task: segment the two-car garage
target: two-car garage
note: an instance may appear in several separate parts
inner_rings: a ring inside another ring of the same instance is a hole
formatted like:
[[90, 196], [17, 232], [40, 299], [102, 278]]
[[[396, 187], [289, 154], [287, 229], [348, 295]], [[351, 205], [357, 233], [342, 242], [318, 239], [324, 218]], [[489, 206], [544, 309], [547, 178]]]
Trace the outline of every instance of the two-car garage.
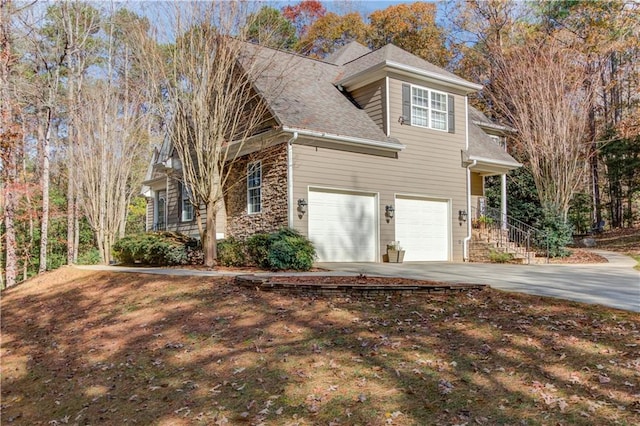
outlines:
[[[308, 225], [309, 237], [316, 247], [319, 262], [374, 262], [380, 259], [386, 240], [380, 245], [380, 224], [386, 225], [384, 216], [380, 218], [379, 195], [375, 193], [316, 188], [308, 188]], [[404, 261], [446, 261], [450, 259], [450, 201], [421, 197], [395, 195], [395, 217], [390, 220], [395, 222], [395, 233], [392, 234], [406, 252]]]

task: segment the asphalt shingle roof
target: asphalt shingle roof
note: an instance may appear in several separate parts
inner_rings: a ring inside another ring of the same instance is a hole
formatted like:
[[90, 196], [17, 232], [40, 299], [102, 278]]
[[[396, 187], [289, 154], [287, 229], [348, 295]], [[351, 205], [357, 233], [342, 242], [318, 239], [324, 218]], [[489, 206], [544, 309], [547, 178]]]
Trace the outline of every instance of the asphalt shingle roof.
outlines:
[[467, 151], [468, 156], [472, 158], [480, 158], [501, 163], [513, 164], [515, 166], [519, 166], [519, 163], [506, 151], [493, 140], [476, 124], [470, 120], [469, 123], [469, 148]]
[[334, 52], [325, 59], [326, 62], [332, 63], [338, 65], [343, 65], [354, 60], [371, 52], [371, 50], [357, 42], [353, 41], [343, 46], [339, 49]]
[[388, 138], [363, 109], [358, 108], [341, 93], [333, 83], [340, 70], [339, 66], [325, 62], [271, 49], [248, 45], [259, 64], [253, 68], [255, 86], [263, 95], [279, 123], [284, 126], [382, 142], [400, 143], [394, 138]]
[[457, 82], [463, 85], [468, 85], [472, 83], [459, 77], [452, 73], [406, 51], [392, 44], [388, 44], [380, 48], [344, 64], [344, 69], [340, 77], [341, 81], [388, 61], [408, 66], [430, 73], [444, 77], [451, 81]]

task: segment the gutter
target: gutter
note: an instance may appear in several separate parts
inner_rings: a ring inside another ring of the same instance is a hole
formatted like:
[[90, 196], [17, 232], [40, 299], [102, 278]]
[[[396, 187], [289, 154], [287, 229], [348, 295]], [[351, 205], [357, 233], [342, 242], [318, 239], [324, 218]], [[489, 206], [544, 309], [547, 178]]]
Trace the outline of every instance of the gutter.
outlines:
[[378, 141], [367, 139], [316, 131], [296, 128], [292, 128], [287, 126], [283, 126], [282, 131], [318, 139], [327, 139], [346, 143], [354, 145], [366, 146], [376, 148], [397, 152], [404, 150], [406, 146], [402, 144], [390, 142]]
[[471, 168], [477, 165], [477, 160], [472, 160], [472, 162], [466, 166], [467, 172], [466, 178], [467, 182], [467, 235], [463, 241], [463, 260], [467, 262], [469, 261], [469, 242], [472, 237], [471, 203]]
[[478, 162], [489, 164], [497, 165], [512, 168], [518, 168], [523, 166], [523, 164], [518, 162], [514, 162], [498, 160], [482, 157], [474, 156], [472, 155], [467, 158], [477, 163]]
[[298, 132], [293, 132], [292, 137], [288, 140], [287, 145], [287, 182], [288, 204], [288, 227], [293, 229], [294, 221], [294, 212], [293, 181], [293, 151], [292, 144], [297, 140], [298, 136]]

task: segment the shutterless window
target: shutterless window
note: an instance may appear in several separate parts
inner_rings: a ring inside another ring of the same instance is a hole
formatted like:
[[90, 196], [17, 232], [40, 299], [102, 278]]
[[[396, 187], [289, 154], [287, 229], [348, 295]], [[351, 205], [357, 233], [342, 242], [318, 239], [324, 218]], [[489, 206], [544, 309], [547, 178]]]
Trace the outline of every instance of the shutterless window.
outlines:
[[194, 217], [194, 207], [191, 201], [191, 193], [189, 187], [182, 183], [181, 188], [181, 221], [183, 222], [192, 221]]
[[439, 92], [419, 87], [411, 86], [411, 124], [446, 131], [448, 127], [447, 119], [448, 115], [448, 97], [446, 93]]
[[249, 163], [247, 170], [247, 210], [249, 214], [257, 213], [261, 212], [261, 189], [262, 177], [261, 162]]

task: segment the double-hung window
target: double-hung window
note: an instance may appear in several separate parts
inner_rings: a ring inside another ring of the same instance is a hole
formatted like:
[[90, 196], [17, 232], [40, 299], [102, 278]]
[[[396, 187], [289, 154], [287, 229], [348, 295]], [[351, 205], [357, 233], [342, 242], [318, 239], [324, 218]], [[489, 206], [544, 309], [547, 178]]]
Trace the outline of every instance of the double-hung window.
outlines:
[[451, 105], [449, 105], [450, 99], [446, 93], [440, 92], [417, 86], [411, 85], [410, 96], [410, 124], [413, 125], [446, 131], [450, 130], [452, 123], [449, 123], [450, 109]]
[[181, 186], [181, 216], [180, 218], [182, 222], [192, 221], [194, 217], [194, 206], [191, 200], [191, 192], [188, 186], [184, 182]]
[[261, 213], [261, 196], [262, 174], [261, 161], [249, 163], [247, 167], [247, 210], [248, 214]]

